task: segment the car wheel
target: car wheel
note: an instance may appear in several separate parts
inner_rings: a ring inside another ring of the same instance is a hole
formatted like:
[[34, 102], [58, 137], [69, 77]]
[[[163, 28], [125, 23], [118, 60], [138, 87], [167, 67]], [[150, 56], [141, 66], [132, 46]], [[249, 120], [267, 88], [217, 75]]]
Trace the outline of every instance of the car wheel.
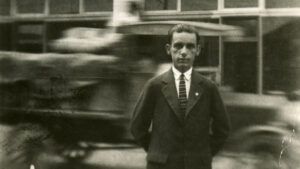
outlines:
[[235, 152], [234, 168], [260, 169], [292, 169], [293, 162], [289, 155], [287, 151], [283, 151], [282, 142], [282, 137], [274, 134], [265, 134], [259, 135], [250, 135], [250, 137], [245, 138], [240, 142], [238, 147], [237, 152]]

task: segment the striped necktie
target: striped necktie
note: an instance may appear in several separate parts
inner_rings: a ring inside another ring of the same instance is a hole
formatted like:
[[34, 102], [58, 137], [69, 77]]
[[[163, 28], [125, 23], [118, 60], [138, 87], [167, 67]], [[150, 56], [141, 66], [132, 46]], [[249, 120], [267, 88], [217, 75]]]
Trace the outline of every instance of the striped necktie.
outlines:
[[180, 75], [179, 88], [179, 96], [178, 98], [181, 112], [182, 112], [184, 118], [186, 112], [187, 102], [187, 96], [186, 92], [185, 79], [184, 74], [182, 74]]

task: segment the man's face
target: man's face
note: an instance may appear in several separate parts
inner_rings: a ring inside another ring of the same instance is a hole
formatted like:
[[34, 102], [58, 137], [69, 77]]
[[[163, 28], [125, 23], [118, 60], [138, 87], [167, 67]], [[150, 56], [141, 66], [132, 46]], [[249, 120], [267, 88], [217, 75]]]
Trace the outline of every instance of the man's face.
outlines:
[[179, 32], [174, 32], [171, 44], [167, 44], [166, 46], [167, 54], [171, 55], [173, 64], [176, 69], [183, 73], [192, 67], [195, 58], [200, 52], [200, 47], [197, 43], [196, 35], [193, 33], [183, 32], [177, 33]]

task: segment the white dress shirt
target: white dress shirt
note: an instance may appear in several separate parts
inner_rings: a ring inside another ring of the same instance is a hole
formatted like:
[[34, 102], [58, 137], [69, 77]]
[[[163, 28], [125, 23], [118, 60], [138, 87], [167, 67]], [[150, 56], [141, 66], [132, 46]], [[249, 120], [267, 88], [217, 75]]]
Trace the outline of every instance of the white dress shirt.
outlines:
[[[186, 88], [186, 95], [188, 99], [189, 95], [189, 94], [191, 82], [191, 78], [192, 68], [189, 69], [189, 70], [184, 73], [185, 84]], [[172, 65], [172, 69], [174, 76], [175, 82], [178, 98], [179, 96], [179, 89], [180, 75], [183, 74], [179, 71], [173, 66]]]

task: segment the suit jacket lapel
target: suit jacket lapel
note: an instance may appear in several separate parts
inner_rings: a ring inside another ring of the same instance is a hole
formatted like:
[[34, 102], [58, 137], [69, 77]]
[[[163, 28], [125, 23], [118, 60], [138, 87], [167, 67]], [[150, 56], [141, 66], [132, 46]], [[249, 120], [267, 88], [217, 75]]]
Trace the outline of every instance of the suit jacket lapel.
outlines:
[[191, 80], [191, 84], [189, 93], [187, 109], [186, 116], [190, 113], [192, 109], [200, 98], [203, 92], [203, 87], [201, 85], [201, 77], [196, 73], [198, 72], [193, 71], [192, 74]]
[[181, 123], [185, 122], [182, 120], [184, 120], [181, 115], [177, 93], [174, 76], [172, 70], [170, 69], [164, 76], [162, 79], [163, 85], [164, 85], [161, 90], [168, 103], [173, 110], [173, 111], [177, 117], [180, 121]]

